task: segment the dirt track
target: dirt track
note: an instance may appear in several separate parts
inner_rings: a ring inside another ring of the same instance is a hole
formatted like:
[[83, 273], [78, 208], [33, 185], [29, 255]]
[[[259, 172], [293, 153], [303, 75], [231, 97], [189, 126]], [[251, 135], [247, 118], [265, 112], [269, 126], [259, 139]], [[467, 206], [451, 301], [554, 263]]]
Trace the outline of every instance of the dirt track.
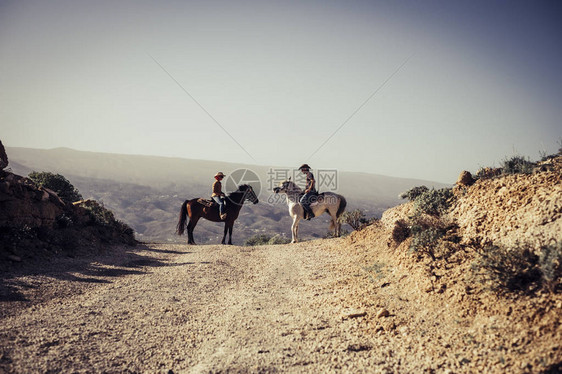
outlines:
[[562, 301], [538, 298], [501, 302], [483, 294], [479, 301], [466, 293], [460, 277], [443, 277], [435, 283], [426, 273], [426, 267], [413, 261], [405, 248], [386, 246], [387, 232], [374, 228], [345, 239], [318, 240], [292, 245], [252, 247], [222, 246], [148, 245], [134, 249], [118, 248], [90, 258], [61, 259], [48, 263], [35, 273], [5, 274], [0, 279], [0, 373], [46, 373], [65, 372], [88, 373], [172, 373], [266, 372], [471, 373], [555, 373], [562, 368], [559, 338], [562, 328], [558, 314]]
[[361, 317], [342, 320], [341, 309], [325, 303], [331, 296], [325, 286], [332, 280], [327, 265], [338, 260], [339, 255], [318, 248], [319, 244], [311, 242], [295, 245], [260, 247], [151, 245], [139, 250], [122, 249], [119, 256], [103, 256], [87, 266], [84, 260], [66, 260], [54, 264], [42, 274], [16, 277], [6, 280], [3, 287], [11, 291], [2, 298], [16, 301], [1, 302], [5, 313], [0, 330], [0, 371], [15, 372], [189, 372], [247, 372], [302, 371], [315, 372], [343, 368], [355, 371], [374, 365], [371, 346], [360, 330]]

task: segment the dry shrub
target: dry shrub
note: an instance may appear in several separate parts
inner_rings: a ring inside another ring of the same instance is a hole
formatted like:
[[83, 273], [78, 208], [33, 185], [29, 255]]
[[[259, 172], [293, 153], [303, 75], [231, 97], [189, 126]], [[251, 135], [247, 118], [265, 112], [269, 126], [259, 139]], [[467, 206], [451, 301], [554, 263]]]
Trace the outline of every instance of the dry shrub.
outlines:
[[515, 292], [532, 293], [536, 291], [540, 287], [542, 275], [539, 265], [539, 258], [531, 249], [526, 246], [521, 246], [510, 249], [503, 247], [490, 245], [478, 251], [480, 258], [472, 265], [473, 275], [477, 281], [487, 286], [493, 291], [497, 293]]
[[543, 281], [545, 286], [549, 291], [554, 292], [562, 289], [562, 241], [555, 244], [546, 246], [541, 249], [539, 260], [539, 264], [542, 274]]
[[396, 221], [394, 227], [392, 231], [392, 238], [393, 240], [397, 245], [401, 243], [408, 238], [411, 234], [410, 228], [408, 222], [402, 219], [401, 219], [397, 221]]

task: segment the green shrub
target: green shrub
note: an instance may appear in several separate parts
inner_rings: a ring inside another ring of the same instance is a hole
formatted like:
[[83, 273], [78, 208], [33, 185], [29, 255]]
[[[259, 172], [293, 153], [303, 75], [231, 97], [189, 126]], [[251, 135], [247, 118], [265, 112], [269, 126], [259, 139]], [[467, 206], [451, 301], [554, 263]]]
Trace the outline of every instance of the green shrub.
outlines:
[[435, 189], [430, 190], [424, 186], [416, 187], [401, 195], [405, 198], [407, 197], [414, 201], [414, 214], [410, 218], [410, 224], [408, 225], [403, 221], [396, 221], [392, 234], [393, 240], [397, 243], [401, 242], [411, 235], [413, 240], [410, 244], [410, 249], [415, 252], [428, 255], [432, 260], [436, 260], [436, 250], [441, 247], [445, 248], [448, 245], [442, 240], [448, 232], [454, 228], [454, 225], [446, 223], [442, 216], [449, 210], [452, 205], [454, 197], [451, 188]]
[[95, 201], [91, 200], [86, 200], [78, 205], [85, 210], [89, 218], [89, 222], [88, 225], [101, 228], [105, 234], [99, 234], [102, 236], [108, 241], [113, 241], [124, 242], [130, 244], [135, 244], [136, 242], [133, 229], [125, 223], [116, 219], [112, 211]]
[[247, 239], [244, 244], [246, 246], [250, 246], [267, 245], [271, 237], [270, 235], [262, 234], [256, 234]]
[[64, 203], [71, 203], [77, 201], [82, 200], [82, 197], [78, 190], [63, 176], [59, 174], [55, 174], [48, 172], [35, 172], [35, 171], [29, 174], [29, 178], [39, 187], [43, 187], [54, 191]]
[[436, 249], [443, 244], [441, 240], [451, 228], [439, 220], [425, 220], [420, 216], [416, 216], [412, 218], [412, 223], [409, 228], [412, 236], [412, 240], [410, 244], [410, 249], [415, 252], [428, 255], [432, 260], [436, 261]]
[[290, 243], [290, 239], [278, 234], [277, 234], [272, 237], [271, 237], [267, 243], [268, 245], [272, 245], [285, 244]]
[[451, 206], [454, 198], [451, 188], [437, 189], [439, 190], [432, 189], [425, 192], [414, 199], [414, 204], [416, 212], [428, 214], [434, 216], [439, 216], [447, 212]]
[[429, 190], [427, 186], [421, 185], [423, 186], [418, 186], [411, 189], [399, 195], [400, 198], [405, 199], [407, 198], [411, 201], [415, 200], [418, 197]]
[[290, 240], [281, 235], [277, 234], [273, 235], [263, 234], [255, 234], [246, 240], [244, 244], [246, 246], [272, 245], [285, 244], [289, 243]]
[[539, 264], [545, 286], [551, 291], [555, 291], [562, 286], [562, 241], [555, 244], [546, 246], [541, 249], [539, 260]]
[[272, 245], [285, 244], [289, 243], [290, 240], [281, 235], [277, 234], [272, 236], [267, 234], [256, 234], [246, 240], [244, 244], [246, 246]]
[[515, 156], [511, 158], [504, 160], [501, 166], [502, 172], [505, 174], [531, 174], [536, 165], [536, 164], [523, 157], [519, 156]]
[[114, 216], [113, 212], [103, 206], [103, 204], [99, 204], [93, 201], [89, 201], [79, 205], [85, 209], [86, 209], [93, 223], [100, 225], [110, 226], [115, 224], [117, 221]]

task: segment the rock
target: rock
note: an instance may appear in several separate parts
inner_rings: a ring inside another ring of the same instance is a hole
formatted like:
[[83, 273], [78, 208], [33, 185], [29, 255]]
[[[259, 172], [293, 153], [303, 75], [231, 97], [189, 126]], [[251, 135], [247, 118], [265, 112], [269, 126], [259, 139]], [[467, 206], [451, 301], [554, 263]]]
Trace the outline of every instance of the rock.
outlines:
[[376, 314], [376, 316], [377, 318], [388, 317], [390, 314], [388, 310], [384, 308], [380, 308]]
[[1, 170], [5, 169], [8, 165], [9, 161], [8, 162], [8, 157], [6, 153], [5, 149], [1, 141], [0, 142], [0, 170]]
[[352, 309], [348, 309], [343, 311], [342, 314], [342, 318], [345, 319], [362, 317], [366, 315], [367, 314], [366, 311], [362, 310]]
[[0, 227], [24, 227], [26, 226], [31, 228], [42, 227], [52, 228], [56, 220], [65, 210], [65, 206], [56, 195], [48, 190], [41, 190], [34, 186], [28, 179], [5, 171], [0, 177]]
[[470, 172], [466, 171], [462, 171], [456, 183], [459, 186], [470, 186], [475, 183], [475, 181]]

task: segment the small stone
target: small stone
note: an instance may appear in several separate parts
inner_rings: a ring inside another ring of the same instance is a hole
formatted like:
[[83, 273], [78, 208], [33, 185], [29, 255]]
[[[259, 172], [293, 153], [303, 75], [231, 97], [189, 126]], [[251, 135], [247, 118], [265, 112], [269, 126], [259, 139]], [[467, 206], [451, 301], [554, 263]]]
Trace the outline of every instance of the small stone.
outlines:
[[388, 310], [384, 308], [380, 308], [376, 314], [376, 316], [377, 318], [388, 317], [390, 314]]
[[362, 317], [366, 315], [367, 314], [366, 311], [362, 310], [352, 309], [346, 309], [342, 314], [342, 318], [345, 319]]

